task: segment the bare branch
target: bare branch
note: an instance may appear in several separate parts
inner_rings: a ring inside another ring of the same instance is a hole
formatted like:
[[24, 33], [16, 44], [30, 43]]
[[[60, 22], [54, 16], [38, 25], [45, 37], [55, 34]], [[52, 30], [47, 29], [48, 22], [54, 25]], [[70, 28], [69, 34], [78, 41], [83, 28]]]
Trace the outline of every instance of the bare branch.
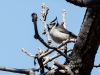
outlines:
[[68, 40], [67, 38], [67, 40], [62, 42], [57, 48], [60, 48], [66, 44], [70, 42], [75, 42], [76, 40], [77, 39], [72, 39]]
[[59, 68], [65, 70], [65, 65], [63, 65], [55, 61], [54, 60], [54, 65], [55, 65]]
[[63, 65], [55, 61], [54, 64], [55, 65], [59, 68], [64, 70], [68, 75], [74, 75], [73, 72], [72, 72], [70, 67], [66, 65]]
[[55, 65], [54, 64], [54, 63], [56, 59], [55, 58], [51, 67], [51, 71], [52, 69], [56, 69]]
[[100, 7], [100, 1], [98, 0], [66, 0], [66, 1], [78, 6], [83, 7], [90, 7], [88, 8], [92, 7], [96, 7], [94, 8]]
[[97, 68], [100, 67], [100, 64], [96, 65], [95, 63], [94, 66], [95, 67]]
[[[45, 28], [47, 28], [46, 24], [47, 26], [46, 22], [46, 18], [48, 13], [49, 8], [44, 5], [46, 4], [42, 3], [41, 8], [42, 6], [42, 11], [41, 12], [43, 19], [41, 18], [39, 19], [43, 22], [44, 26], [44, 30], [43, 34], [46, 34], [47, 39], [49, 46], [51, 43], [51, 39], [50, 39], [48, 34], [48, 30]], [[45, 13], [45, 9], [46, 7], [46, 11]]]
[[67, 59], [71, 59], [69, 58], [68, 58], [66, 54], [62, 52], [58, 49], [55, 50]]
[[26, 53], [28, 56], [35, 58], [35, 55], [31, 55], [33, 54], [27, 52], [24, 48], [22, 48], [22, 52]]
[[66, 10], [64, 9], [62, 9], [62, 21], [61, 25], [65, 28], [66, 28], [66, 21], [65, 23], [66, 17]]
[[49, 7], [46, 7], [46, 14], [44, 20], [45, 22], [46, 20], [49, 9]]
[[53, 49], [54, 47], [49, 46], [40, 36], [38, 32], [37, 25], [37, 15], [38, 14], [34, 13], [32, 15], [32, 22], [34, 23], [34, 27], [35, 33], [34, 38], [37, 39], [42, 43], [44, 43], [42, 44], [49, 48]]
[[40, 68], [40, 72], [41, 74], [44, 73], [44, 67], [42, 59], [39, 54], [37, 54], [37, 58]]
[[[36, 68], [30, 69], [22, 69], [12, 68], [4, 67], [0, 66], [0, 70], [5, 71], [11, 72], [24, 74], [31, 75], [35, 75], [34, 71], [39, 71], [35, 69]], [[34, 73], [32, 74], [30, 74], [30, 73], [31, 70], [31, 73]]]
[[40, 48], [39, 46], [38, 51], [39, 49], [39, 51], [40, 56], [43, 52]]
[[30, 69], [28, 74], [26, 75], [35, 75], [34, 71]]
[[41, 8], [42, 6], [42, 10], [41, 13], [44, 19], [45, 13], [45, 3], [42, 3]]

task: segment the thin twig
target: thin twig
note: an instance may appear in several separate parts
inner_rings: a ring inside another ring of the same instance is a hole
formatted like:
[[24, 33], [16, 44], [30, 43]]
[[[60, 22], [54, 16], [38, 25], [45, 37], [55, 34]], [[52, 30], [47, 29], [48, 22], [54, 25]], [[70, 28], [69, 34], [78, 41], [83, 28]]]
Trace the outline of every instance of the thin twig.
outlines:
[[[41, 6], [42, 7], [42, 11], [41, 12], [43, 19], [41, 18], [39, 19], [43, 22], [44, 26], [44, 30], [43, 34], [46, 34], [47, 39], [49, 46], [51, 43], [51, 39], [49, 38], [48, 31], [46, 28], [47, 28], [46, 20], [49, 8], [47, 6], [47, 9], [45, 6], [45, 4], [43, 2]], [[46, 13], [45, 11], [45, 7], [46, 8]]]
[[28, 56], [35, 58], [35, 55], [31, 55], [33, 54], [27, 52], [24, 48], [22, 48], [22, 52], [26, 53]]
[[94, 66], [95, 67], [97, 67], [95, 68], [100, 67], [100, 64], [96, 65], [95, 63]]
[[39, 49], [39, 51], [40, 56], [43, 52], [39, 46], [38, 51]]
[[70, 39], [71, 40], [66, 39], [68, 40], [62, 42], [57, 48], [60, 48], [66, 44], [70, 42], [74, 42], [76, 40]]
[[56, 58], [60, 56], [61, 56], [61, 54], [58, 54], [54, 55], [54, 56], [50, 58], [50, 57], [42, 63], [44, 64], [44, 65], [48, 63], [50, 61], [51, 61]]
[[55, 58], [53, 61], [53, 63], [51, 69], [56, 69], [54, 63], [56, 60]]
[[65, 29], [66, 27], [66, 21], [65, 23], [66, 17], [66, 10], [64, 9], [62, 9], [62, 24], [61, 24]]

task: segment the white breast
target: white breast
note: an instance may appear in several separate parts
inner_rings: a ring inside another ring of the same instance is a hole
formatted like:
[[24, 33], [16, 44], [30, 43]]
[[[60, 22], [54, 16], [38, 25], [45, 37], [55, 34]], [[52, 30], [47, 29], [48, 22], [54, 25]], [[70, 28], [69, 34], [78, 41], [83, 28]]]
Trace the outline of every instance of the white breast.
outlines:
[[61, 43], [65, 40], [69, 39], [69, 35], [61, 32], [56, 29], [53, 27], [50, 31], [50, 35], [53, 40], [57, 43]]

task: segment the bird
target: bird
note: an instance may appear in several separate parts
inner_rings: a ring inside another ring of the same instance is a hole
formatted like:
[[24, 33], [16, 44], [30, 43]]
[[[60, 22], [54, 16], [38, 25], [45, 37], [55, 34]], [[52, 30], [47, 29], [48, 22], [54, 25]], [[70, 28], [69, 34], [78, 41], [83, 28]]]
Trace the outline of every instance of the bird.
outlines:
[[63, 42], [64, 41], [72, 39], [76, 39], [78, 37], [73, 33], [71, 32], [66, 29], [61, 25], [58, 23], [57, 18], [57, 16], [55, 19], [48, 24], [47, 23], [48, 31], [50, 35], [53, 40], [54, 41], [59, 44]]

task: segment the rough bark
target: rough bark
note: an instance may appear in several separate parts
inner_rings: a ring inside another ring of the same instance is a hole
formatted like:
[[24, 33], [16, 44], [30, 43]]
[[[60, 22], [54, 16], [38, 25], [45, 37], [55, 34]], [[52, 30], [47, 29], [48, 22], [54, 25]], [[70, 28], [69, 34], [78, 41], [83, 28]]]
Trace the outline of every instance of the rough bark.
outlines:
[[66, 0], [66, 1], [71, 3], [77, 6], [84, 7], [97, 7], [95, 8], [100, 7], [100, 0]]
[[80, 67], [79, 72], [80, 72], [79, 75], [90, 75], [91, 73], [91, 71], [94, 65], [94, 61], [96, 53], [98, 49], [100, 40], [100, 10], [99, 10], [100, 8], [93, 8], [95, 9], [91, 8], [88, 8], [86, 11], [85, 18], [84, 16], [83, 22], [81, 26], [81, 28], [78, 36], [77, 41], [74, 46], [74, 50], [76, 55], [78, 55], [77, 58], [81, 58], [82, 60], [82, 67]]

